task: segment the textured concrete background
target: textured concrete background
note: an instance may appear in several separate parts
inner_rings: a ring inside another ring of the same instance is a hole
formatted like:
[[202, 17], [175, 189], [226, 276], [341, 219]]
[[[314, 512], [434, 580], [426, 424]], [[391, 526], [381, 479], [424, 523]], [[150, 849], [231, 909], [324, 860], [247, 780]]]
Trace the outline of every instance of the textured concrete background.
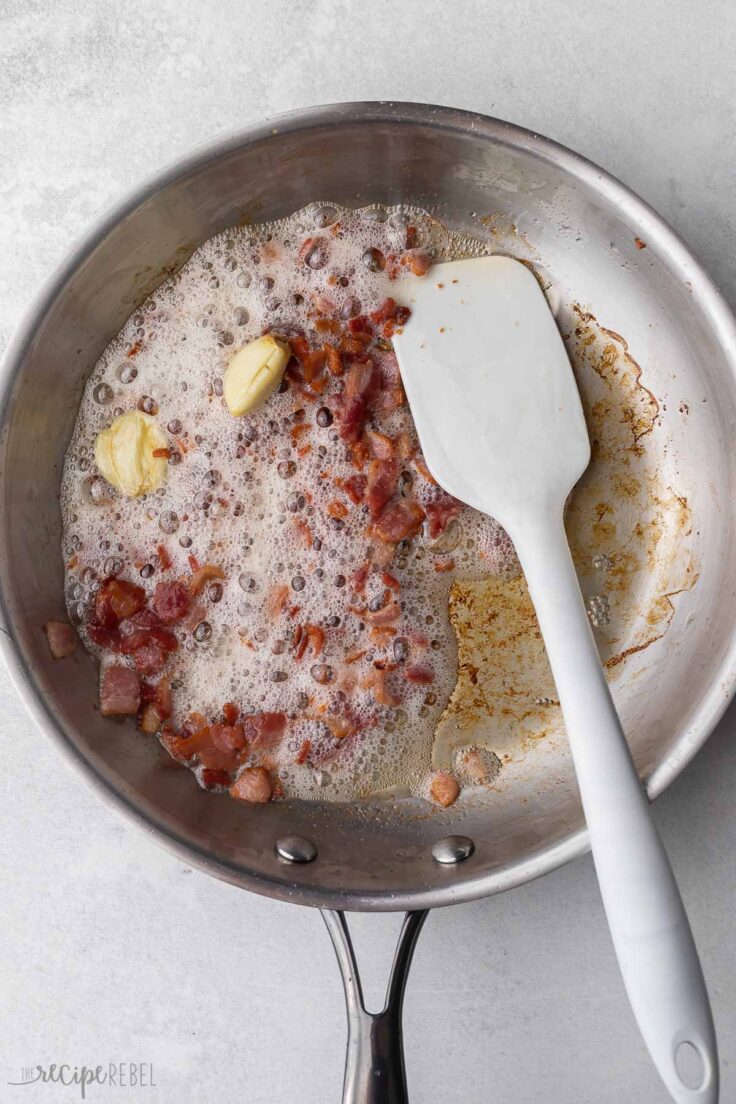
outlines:
[[[276, 111], [329, 101], [390, 98], [444, 103], [497, 115], [549, 134], [599, 162], [651, 201], [687, 239], [734, 303], [736, 299], [734, 169], [736, 150], [736, 17], [730, 1], [675, 6], [666, 0], [572, 3], [388, 0], [212, 0], [208, 5], [187, 0], [73, 0], [0, 0], [0, 343], [4, 343], [36, 288], [91, 218], [128, 187], [203, 139]], [[0, 927], [0, 1099], [40, 1104], [78, 1100], [78, 1089], [6, 1086], [26, 1064], [152, 1061], [156, 1089], [91, 1089], [89, 1100], [162, 1104], [322, 1104], [339, 1099], [344, 1033], [340, 983], [319, 915], [256, 898], [192, 871], [160, 850], [102, 806], [34, 731], [2, 672], [3, 762], [0, 831], [3, 923]], [[614, 963], [589, 859], [503, 897], [433, 915], [420, 941], [407, 999], [407, 1060], [415, 1103], [456, 1104], [495, 1100], [510, 1104], [664, 1104], [667, 1099], [638, 1038]], [[731, 712], [687, 774], [658, 802], [655, 814], [672, 857], [701, 950], [720, 1032], [725, 1102], [736, 1100], [736, 946], [734, 941], [736, 713]], [[384, 977], [397, 919], [365, 917], [355, 922], [367, 974]]]

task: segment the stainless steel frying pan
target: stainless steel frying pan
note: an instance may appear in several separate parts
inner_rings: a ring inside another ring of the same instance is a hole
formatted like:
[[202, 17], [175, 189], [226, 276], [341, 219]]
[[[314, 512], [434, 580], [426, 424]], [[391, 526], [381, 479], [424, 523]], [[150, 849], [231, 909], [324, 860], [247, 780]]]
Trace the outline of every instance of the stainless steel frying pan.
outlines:
[[[249, 890], [323, 909], [343, 970], [350, 1022], [346, 1101], [401, 1101], [406, 1093], [400, 1042], [401, 1001], [413, 947], [427, 909], [499, 892], [541, 875], [585, 851], [588, 842], [565, 740], [546, 740], [503, 772], [490, 800], [432, 814], [414, 800], [346, 806], [281, 802], [254, 810], [200, 791], [189, 773], [170, 769], [155, 743], [128, 727], [112, 728], [96, 711], [96, 664], [83, 652], [61, 663], [50, 661], [41, 625], [64, 612], [58, 495], [62, 461], [85, 380], [101, 352], [139, 302], [203, 240], [237, 222], [276, 218], [315, 198], [355, 204], [411, 202], [429, 208], [454, 227], [469, 227], [483, 213], [514, 224], [531, 244], [561, 303], [576, 301], [625, 338], [659, 404], [659, 431], [667, 435], [667, 476], [691, 512], [690, 536], [698, 583], [670, 600], [675, 612], [663, 637], [621, 664], [613, 691], [639, 770], [653, 799], [676, 777], [703, 743], [730, 700], [736, 680], [736, 565], [734, 431], [736, 424], [736, 325], [715, 286], [681, 241], [651, 209], [604, 171], [548, 140], [494, 119], [444, 108], [405, 104], [347, 104], [295, 113], [221, 140], [162, 173], [103, 219], [48, 284], [9, 348], [2, 371], [0, 542], [1, 646], [16, 686], [37, 724], [103, 795], [186, 861]], [[385, 1012], [373, 1017], [364, 1012], [344, 914], [348, 910], [407, 910]]]

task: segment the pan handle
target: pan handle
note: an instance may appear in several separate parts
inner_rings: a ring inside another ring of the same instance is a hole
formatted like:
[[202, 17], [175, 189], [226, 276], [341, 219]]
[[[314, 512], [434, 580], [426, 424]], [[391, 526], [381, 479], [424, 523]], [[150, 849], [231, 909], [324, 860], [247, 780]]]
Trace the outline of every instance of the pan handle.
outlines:
[[428, 914], [427, 910], [407, 912], [398, 941], [389, 979], [384, 1009], [377, 1013], [368, 1013], [365, 1008], [359, 972], [345, 914], [341, 911], [322, 909], [321, 913], [332, 940], [342, 976], [348, 1021], [348, 1034], [343, 1097], [343, 1104], [408, 1104], [408, 1096], [403, 1046], [402, 1011], [406, 984], [418, 936]]

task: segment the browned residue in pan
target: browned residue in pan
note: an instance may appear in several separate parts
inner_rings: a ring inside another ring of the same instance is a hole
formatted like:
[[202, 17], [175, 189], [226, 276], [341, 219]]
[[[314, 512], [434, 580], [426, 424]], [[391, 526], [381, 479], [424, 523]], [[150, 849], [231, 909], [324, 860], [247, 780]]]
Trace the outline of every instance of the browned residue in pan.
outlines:
[[[623, 337], [599, 324], [591, 314], [577, 307], [572, 311], [570, 332], [564, 335], [581, 393], [591, 441], [592, 462], [570, 497], [565, 526], [609, 680], [619, 677], [628, 660], [664, 636], [676, 611], [675, 596], [695, 585], [698, 572], [690, 550], [691, 514], [687, 501], [670, 487], [661, 469], [666, 439], [659, 423], [659, 405]], [[459, 667], [458, 683], [437, 730], [433, 757], [435, 766], [450, 766], [455, 748], [483, 741], [503, 759], [515, 758], [538, 740], [561, 732], [561, 717], [551, 673], [523, 576], [454, 583], [450, 598], [450, 616], [457, 636]]]

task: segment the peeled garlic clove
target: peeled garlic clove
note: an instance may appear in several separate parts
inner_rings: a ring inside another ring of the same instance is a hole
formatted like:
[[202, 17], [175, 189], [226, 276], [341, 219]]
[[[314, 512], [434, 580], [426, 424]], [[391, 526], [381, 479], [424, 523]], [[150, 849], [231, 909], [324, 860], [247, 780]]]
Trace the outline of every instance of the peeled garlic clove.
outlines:
[[250, 342], [232, 357], [225, 372], [223, 392], [228, 408], [233, 415], [240, 416], [250, 412], [265, 403], [280, 385], [286, 366], [291, 355], [291, 348], [288, 342], [271, 334], [267, 334]]
[[168, 444], [167, 437], [152, 416], [136, 410], [117, 417], [110, 426], [99, 434], [95, 443], [95, 460], [102, 476], [122, 493], [130, 497], [136, 497], [155, 490], [163, 484], [166, 478], [168, 466], [166, 456], [153, 456], [154, 450], [165, 450]]

